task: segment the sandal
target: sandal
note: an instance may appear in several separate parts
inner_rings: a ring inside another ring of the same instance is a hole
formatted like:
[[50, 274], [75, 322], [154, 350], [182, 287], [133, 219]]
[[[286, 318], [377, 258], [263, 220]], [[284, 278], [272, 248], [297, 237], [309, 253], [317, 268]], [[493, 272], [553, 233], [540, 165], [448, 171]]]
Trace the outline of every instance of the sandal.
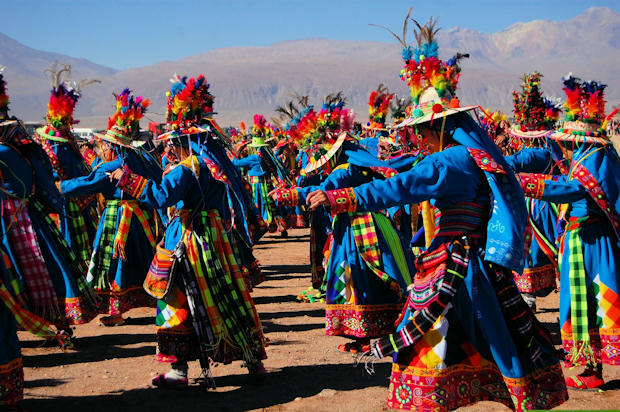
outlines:
[[597, 391], [605, 384], [602, 378], [593, 373], [586, 376], [578, 375], [565, 378], [565, 383], [568, 388], [581, 390], [588, 391]]
[[156, 387], [164, 389], [186, 389], [188, 386], [188, 378], [170, 380], [166, 378], [165, 373], [161, 373], [152, 379], [152, 384]]

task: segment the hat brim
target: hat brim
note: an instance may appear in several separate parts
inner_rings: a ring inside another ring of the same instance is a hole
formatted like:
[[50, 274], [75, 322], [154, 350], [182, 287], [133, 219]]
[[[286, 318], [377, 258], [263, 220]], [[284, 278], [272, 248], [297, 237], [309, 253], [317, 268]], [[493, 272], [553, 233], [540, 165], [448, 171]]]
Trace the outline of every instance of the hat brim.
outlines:
[[191, 131], [175, 130], [170, 131], [162, 134], [158, 136], [155, 140], [158, 141], [164, 141], [172, 139], [177, 139], [185, 137], [189, 137], [203, 133], [208, 132], [208, 129], [202, 127], [194, 126]]
[[302, 171], [307, 175], [311, 175], [316, 173], [320, 170], [338, 153], [347, 137], [348, 133], [343, 131], [328, 151], [317, 160], [308, 164]]
[[45, 127], [38, 127], [40, 128], [35, 129], [35, 133], [39, 138], [44, 139], [65, 143], [69, 141], [69, 139], [67, 138], [57, 136], [53, 136], [45, 133]]
[[415, 118], [413, 117], [409, 117], [399, 124], [394, 127], [397, 128], [402, 128], [404, 127], [418, 125], [446, 117], [455, 114], [476, 109], [479, 106], [464, 106], [457, 108], [450, 108], [446, 109], [439, 113], [428, 113], [420, 117]]
[[550, 130], [528, 131], [522, 131], [518, 129], [512, 128], [507, 132], [512, 136], [518, 138], [524, 139], [528, 139], [543, 138], [548, 136], [554, 132], [554, 130]]
[[611, 140], [601, 137], [575, 135], [563, 132], [556, 131], [550, 134], [549, 137], [557, 141], [562, 141], [580, 143], [589, 143], [601, 145], [608, 145], [612, 144]]
[[139, 148], [144, 145], [147, 141], [134, 140], [129, 144], [120, 141], [116, 136], [109, 134], [107, 130], [103, 133], [93, 133], [95, 138], [107, 141], [107, 142], [131, 149], [135, 149]]

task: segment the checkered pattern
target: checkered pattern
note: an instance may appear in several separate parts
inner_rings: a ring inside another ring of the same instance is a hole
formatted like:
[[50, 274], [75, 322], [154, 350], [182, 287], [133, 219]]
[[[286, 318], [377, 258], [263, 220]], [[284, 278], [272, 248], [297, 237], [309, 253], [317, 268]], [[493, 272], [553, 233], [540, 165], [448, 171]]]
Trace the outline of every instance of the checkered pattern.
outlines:
[[137, 201], [131, 201], [125, 200], [121, 202], [122, 209], [120, 221], [114, 239], [114, 251], [113, 258], [119, 257], [124, 260], [126, 259], [125, 252], [125, 246], [131, 225], [132, 218], [134, 215], [138, 219], [147, 238], [153, 248], [155, 248], [156, 242], [149, 221], [151, 217], [149, 212], [142, 209]]
[[[569, 255], [569, 290], [571, 298], [571, 321], [573, 337], [574, 341], [584, 342], [586, 345], [590, 340], [588, 331], [587, 298], [586, 273], [583, 258], [583, 251], [580, 236], [580, 226], [567, 232], [568, 239]], [[587, 220], [587, 217], [580, 219]]]
[[73, 249], [79, 258], [84, 262], [89, 262], [92, 252], [92, 246], [89, 239], [84, 216], [81, 212], [78, 205], [75, 201], [69, 200], [66, 203], [67, 207], [66, 209], [68, 222], [69, 222], [72, 240], [75, 242]]
[[362, 259], [372, 271], [376, 275], [389, 287], [400, 295], [401, 291], [400, 285], [383, 270], [383, 265], [379, 248], [377, 235], [372, 213], [365, 213], [363, 214], [350, 214], [351, 226], [353, 232], [355, 244]]
[[87, 269], [85, 262], [77, 259], [73, 251], [61, 234], [59, 229], [50, 216], [46, 212], [45, 206], [39, 200], [33, 200], [31, 205], [38, 210], [41, 216], [43, 216], [43, 222], [56, 240], [58, 249], [63, 257], [69, 268], [77, 287], [81, 299], [85, 309], [89, 308], [95, 311], [99, 304], [99, 300], [92, 288], [86, 281], [84, 274]]
[[60, 315], [56, 294], [39, 245], [26, 205], [25, 201], [7, 198], [4, 202], [4, 208], [7, 215], [12, 220], [7, 233], [12, 250], [27, 288], [31, 309], [38, 314], [53, 320]]
[[102, 215], [103, 222], [100, 222], [103, 226], [98, 245], [95, 246], [95, 250], [93, 254], [89, 268], [88, 277], [95, 288], [102, 290], [109, 289], [110, 285], [108, 279], [108, 275], [112, 260], [114, 245], [114, 241], [116, 233], [116, 224], [121, 200], [109, 200]]

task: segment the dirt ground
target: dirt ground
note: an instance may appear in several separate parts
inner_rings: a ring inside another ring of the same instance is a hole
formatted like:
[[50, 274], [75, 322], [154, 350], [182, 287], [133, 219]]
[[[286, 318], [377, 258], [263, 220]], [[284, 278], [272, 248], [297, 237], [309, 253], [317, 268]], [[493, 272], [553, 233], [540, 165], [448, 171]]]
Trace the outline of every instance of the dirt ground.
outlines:
[[[374, 375], [369, 376], [361, 366], [355, 368], [352, 356], [336, 351], [336, 345], [348, 341], [344, 338], [324, 336], [324, 304], [298, 303], [295, 296], [310, 284], [308, 249], [308, 230], [292, 230], [288, 239], [267, 235], [257, 247], [256, 253], [267, 279], [253, 291], [253, 295], [266, 335], [270, 340], [265, 363], [268, 374], [261, 383], [250, 382], [240, 362], [213, 367], [217, 389], [207, 392], [194, 383], [185, 391], [158, 390], [149, 384], [153, 376], [168, 369], [168, 365], [155, 362], [155, 309], [137, 309], [130, 311], [125, 325], [111, 328], [99, 327], [97, 321], [75, 328], [77, 349], [64, 352], [57, 348], [41, 347], [41, 340], [21, 331], [25, 369], [25, 399], [22, 406], [29, 411], [183, 411], [187, 410], [350, 411], [384, 411], [391, 362], [386, 359], [377, 363]], [[569, 392], [570, 398], [560, 409], [620, 409], [620, 368], [608, 368], [604, 372], [608, 383], [605, 392]], [[557, 321], [558, 293], [538, 301], [538, 317], [552, 333], [556, 344], [560, 343]], [[469, 411], [506, 410], [501, 404], [486, 402], [461, 409]], [[190, 378], [197, 378], [200, 370], [196, 361], [190, 364]], [[564, 372], [574, 374], [577, 370]]]

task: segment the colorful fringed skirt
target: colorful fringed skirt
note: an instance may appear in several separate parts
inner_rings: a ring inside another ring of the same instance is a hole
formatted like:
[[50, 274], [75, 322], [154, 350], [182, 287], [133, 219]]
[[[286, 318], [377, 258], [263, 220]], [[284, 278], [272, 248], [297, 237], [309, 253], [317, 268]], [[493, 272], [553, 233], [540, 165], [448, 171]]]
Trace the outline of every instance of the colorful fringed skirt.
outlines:
[[349, 213], [336, 216], [334, 222], [332, 243], [326, 278], [326, 334], [347, 336], [357, 338], [373, 338], [383, 336], [394, 331], [396, 320], [402, 309], [406, 287], [411, 283], [413, 267], [413, 256], [386, 216], [376, 213]]
[[535, 294], [537, 296], [545, 296], [557, 288], [556, 280], [559, 276], [557, 269], [557, 250], [556, 245], [558, 212], [554, 204], [538, 199], [526, 198], [528, 213], [528, 222], [525, 235], [525, 266], [522, 274], [514, 273], [514, 278], [518, 288], [521, 293]]
[[[164, 239], [164, 248], [173, 251], [183, 241], [189, 272], [173, 271], [173, 283], [167, 297], [157, 301], [157, 360], [164, 362], [180, 362], [198, 359], [202, 347], [212, 361], [226, 363], [236, 360], [243, 360], [250, 363], [266, 358], [264, 348], [265, 344], [258, 315], [244, 279], [238, 253], [223, 223], [217, 210], [203, 211], [194, 216], [190, 226], [188, 210], [181, 210], [181, 216], [172, 220], [167, 227]], [[203, 335], [198, 339], [197, 326]], [[203, 343], [200, 348], [198, 341]]]
[[108, 200], [102, 213], [95, 239], [93, 254], [89, 265], [87, 279], [102, 299], [100, 313], [111, 315], [120, 315], [131, 309], [139, 307], [155, 307], [156, 301], [144, 291], [143, 284], [154, 255], [156, 238], [156, 217], [152, 211], [144, 208], [135, 200]]
[[[608, 221], [603, 218], [587, 218], [571, 218], [561, 241], [559, 258], [561, 275], [560, 304], [560, 322], [563, 347], [569, 354], [568, 359], [574, 364], [582, 365], [587, 361], [612, 365], [620, 365], [620, 243]], [[572, 311], [573, 307], [583, 307], [582, 311]], [[581, 332], [580, 336], [573, 324], [577, 324]], [[584, 339], [590, 342], [583, 348]], [[587, 333], [587, 339], [582, 338]]]
[[[514, 284], [510, 271], [484, 262], [482, 258], [483, 250], [471, 241], [468, 261], [464, 265], [464, 276], [451, 300], [437, 316], [429, 330], [415, 339], [404, 329], [425, 308], [430, 308], [445, 278], [433, 278], [434, 271], [432, 266], [450, 252], [450, 244], [444, 249], [434, 249], [418, 259], [418, 271], [425, 272], [419, 267], [431, 263], [427, 289], [418, 282], [408, 301], [396, 335], [405, 343], [409, 338], [413, 344], [403, 348], [394, 355], [387, 402], [389, 407], [399, 409], [413, 409], [421, 411], [445, 411], [482, 401], [493, 401], [501, 403], [514, 410], [549, 409], [563, 403], [568, 397], [561, 368], [548, 334], [538, 322], [523, 300]], [[449, 290], [452, 285], [442, 285]]]

